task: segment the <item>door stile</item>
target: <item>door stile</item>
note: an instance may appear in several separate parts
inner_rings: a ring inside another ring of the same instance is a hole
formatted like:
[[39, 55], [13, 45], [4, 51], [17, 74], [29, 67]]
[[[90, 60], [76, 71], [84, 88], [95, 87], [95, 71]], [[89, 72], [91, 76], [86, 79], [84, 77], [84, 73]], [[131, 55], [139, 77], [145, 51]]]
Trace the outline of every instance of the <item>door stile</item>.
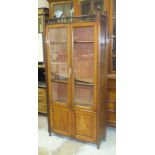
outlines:
[[51, 80], [50, 72], [50, 68], [49, 61], [50, 63], [49, 56], [49, 37], [48, 30], [48, 26], [46, 26], [46, 42], [45, 57], [45, 61], [46, 59], [45, 64], [46, 80], [46, 85], [47, 101], [47, 107], [48, 123], [48, 131], [50, 136], [51, 134], [51, 129], [53, 124], [52, 124], [53, 122], [51, 118], [51, 104], [52, 100], [51, 93], [51, 88], [50, 90], [51, 86], [51, 84], [50, 80], [51, 82], [50, 78]]
[[98, 91], [98, 81], [99, 83], [98, 72], [99, 72], [98, 69], [99, 71], [98, 65], [99, 67], [98, 54], [98, 35], [97, 26], [98, 25], [94, 24], [94, 100], [93, 111], [96, 112], [97, 112], [98, 97], [97, 97], [99, 92]]
[[70, 52], [71, 50], [70, 57], [70, 62], [72, 70], [71, 83], [71, 88], [70, 86], [71, 90], [71, 109], [75, 106], [73, 105], [74, 97], [74, 74], [73, 59], [73, 32], [72, 23], [70, 26]]
[[71, 52], [72, 54], [71, 49], [71, 31], [69, 23], [67, 26], [67, 30], [68, 44], [68, 51], [67, 49], [68, 53], [68, 106], [69, 110], [71, 110], [72, 96], [71, 88], [72, 84], [72, 74], [73, 70], [72, 72], [71, 58]]

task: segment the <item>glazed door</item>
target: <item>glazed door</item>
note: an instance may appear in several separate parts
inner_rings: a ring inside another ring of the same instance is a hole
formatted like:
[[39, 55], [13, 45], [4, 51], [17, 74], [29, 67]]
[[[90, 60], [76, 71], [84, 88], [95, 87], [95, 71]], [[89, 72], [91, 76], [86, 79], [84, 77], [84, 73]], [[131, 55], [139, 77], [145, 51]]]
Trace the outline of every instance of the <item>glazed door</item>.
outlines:
[[53, 25], [55, 26], [52, 25], [48, 26], [48, 37], [47, 35], [48, 41], [48, 59], [49, 57], [48, 64], [48, 70], [49, 68], [48, 75], [49, 73], [48, 79], [50, 79], [50, 81], [48, 81], [50, 91], [50, 95], [49, 93], [51, 99], [50, 104], [55, 105], [61, 106], [68, 107], [70, 103], [70, 61], [69, 34], [69, 27], [66, 25], [57, 25], [59, 26]]
[[94, 79], [95, 71], [95, 64], [96, 66], [95, 57], [95, 32], [96, 34], [95, 28], [93, 23], [80, 23], [76, 24], [73, 24], [72, 29], [72, 38], [73, 44], [72, 51], [72, 55], [73, 75], [73, 88], [72, 86], [73, 92], [73, 107], [85, 109], [95, 110], [95, 106], [94, 101], [95, 103], [95, 96], [94, 98], [95, 92], [94, 93], [95, 84], [95, 77]]
[[70, 66], [70, 30], [68, 25], [63, 24], [59, 25], [48, 25], [47, 28], [47, 34], [48, 45], [47, 49], [48, 67], [48, 88], [49, 96], [50, 104], [49, 102], [50, 113], [51, 123], [50, 121], [51, 127], [53, 132], [59, 133], [65, 135], [70, 135], [71, 131], [71, 126], [70, 128], [71, 123], [70, 118], [70, 104], [71, 100], [70, 95], [70, 76], [71, 71]]

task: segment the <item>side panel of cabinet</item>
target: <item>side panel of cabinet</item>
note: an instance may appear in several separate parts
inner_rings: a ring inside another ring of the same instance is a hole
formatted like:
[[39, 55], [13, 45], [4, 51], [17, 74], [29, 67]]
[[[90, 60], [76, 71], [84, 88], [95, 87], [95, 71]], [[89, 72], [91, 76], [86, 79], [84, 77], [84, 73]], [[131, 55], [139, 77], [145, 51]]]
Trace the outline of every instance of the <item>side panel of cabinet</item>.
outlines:
[[91, 142], [95, 142], [96, 140], [96, 114], [90, 112], [80, 111], [74, 111], [73, 114], [73, 133], [75, 138], [81, 140]]
[[51, 127], [53, 132], [64, 135], [69, 136], [71, 135], [71, 118], [70, 111], [68, 109], [60, 108], [53, 107], [52, 109], [52, 106], [50, 110], [51, 112]]

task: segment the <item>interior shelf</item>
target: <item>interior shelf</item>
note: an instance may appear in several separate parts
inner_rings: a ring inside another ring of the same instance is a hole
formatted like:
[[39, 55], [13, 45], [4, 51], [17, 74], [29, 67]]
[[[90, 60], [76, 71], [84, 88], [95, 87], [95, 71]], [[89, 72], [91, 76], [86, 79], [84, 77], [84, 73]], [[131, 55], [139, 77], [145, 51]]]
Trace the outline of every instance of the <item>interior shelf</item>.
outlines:
[[69, 78], [65, 76], [64, 77], [62, 73], [62, 75], [56, 73], [52, 73], [53, 76], [55, 76], [55, 79], [59, 80], [63, 80], [64, 81], [68, 79]]
[[74, 43], [94, 43], [94, 41], [74, 41]]
[[80, 101], [74, 101], [74, 105], [82, 106], [87, 107], [92, 107], [92, 102], [91, 104], [89, 103], [84, 103], [84, 101], [82, 100], [78, 100]]
[[83, 79], [77, 78], [74, 80], [77, 82], [84, 83], [93, 84], [93, 79], [85, 79], [81, 78]]
[[78, 85], [91, 86], [95, 85], [94, 84], [91, 79], [75, 79], [75, 84]]
[[53, 103], [56, 104], [63, 104], [67, 101], [65, 100], [57, 100]]
[[50, 42], [50, 44], [67, 44], [67, 42]]
[[64, 62], [52, 61], [51, 64], [59, 64], [66, 65], [68, 63]]
[[63, 83], [68, 83], [68, 81], [66, 80], [54, 79], [52, 79], [52, 82], [56, 82]]
[[75, 82], [76, 85], [82, 85], [89, 86], [93, 86], [94, 84], [93, 83], [89, 83], [79, 82]]

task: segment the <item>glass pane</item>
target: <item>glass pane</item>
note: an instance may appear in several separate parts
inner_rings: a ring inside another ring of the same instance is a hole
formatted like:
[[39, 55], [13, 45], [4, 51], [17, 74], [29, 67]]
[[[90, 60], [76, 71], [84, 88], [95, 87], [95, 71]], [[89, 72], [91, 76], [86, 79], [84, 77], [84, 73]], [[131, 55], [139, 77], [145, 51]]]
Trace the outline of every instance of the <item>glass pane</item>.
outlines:
[[73, 34], [74, 32], [73, 36], [74, 34], [74, 39], [73, 37], [74, 41], [74, 42], [83, 41], [94, 41], [93, 28], [94, 27], [85, 27], [81, 28], [74, 28]]
[[103, 0], [80, 0], [80, 9], [81, 15], [88, 15], [97, 14], [97, 10], [100, 9], [102, 12], [103, 8]]
[[67, 63], [68, 59], [67, 50], [67, 29], [65, 28], [58, 28], [56, 29], [51, 29], [49, 30], [50, 42], [50, 52], [51, 68], [52, 79], [55, 80], [67, 80], [68, 67]]
[[97, 13], [98, 8], [100, 11], [101, 9], [101, 13], [104, 9], [103, 0], [95, 0], [94, 5], [96, 13]]
[[80, 4], [81, 15], [87, 15], [89, 13], [90, 7], [90, 0], [84, 0], [86, 1], [81, 1]]
[[93, 89], [94, 73], [94, 42], [93, 31], [94, 33], [93, 27], [79, 27], [73, 29], [73, 37], [74, 43], [73, 48], [73, 52], [74, 78], [74, 103], [75, 105], [88, 106], [92, 106], [93, 102], [93, 95], [94, 87]]
[[54, 11], [54, 15], [55, 13], [56, 17], [66, 17], [73, 16], [74, 10], [73, 11], [73, 6], [72, 2], [67, 2], [69, 3], [65, 2], [67, 3], [61, 3], [55, 4], [53, 5]]
[[67, 91], [68, 93], [67, 88], [67, 83], [52, 82], [52, 102], [67, 103], [68, 94]]
[[50, 28], [48, 32], [48, 37], [50, 42], [49, 46], [50, 58], [51, 71], [52, 89], [52, 102], [67, 103], [68, 97], [68, 56], [67, 51], [68, 53], [67, 44], [67, 28]]
[[93, 83], [93, 77], [94, 69], [93, 65], [94, 59], [94, 52], [93, 54], [94, 44], [92, 43], [75, 43], [74, 46], [74, 76], [76, 80], [79, 80], [85, 82], [89, 82]]
[[67, 29], [65, 28], [52, 28], [54, 29], [50, 29], [49, 31], [51, 38], [50, 36], [50, 41], [56, 43], [54, 42], [62, 43], [66, 43], [67, 41]]
[[86, 106], [91, 107], [93, 103], [93, 86], [91, 86], [79, 85], [77, 81], [77, 85], [75, 82], [74, 91], [74, 95], [75, 93], [74, 98], [74, 103], [75, 105]]

